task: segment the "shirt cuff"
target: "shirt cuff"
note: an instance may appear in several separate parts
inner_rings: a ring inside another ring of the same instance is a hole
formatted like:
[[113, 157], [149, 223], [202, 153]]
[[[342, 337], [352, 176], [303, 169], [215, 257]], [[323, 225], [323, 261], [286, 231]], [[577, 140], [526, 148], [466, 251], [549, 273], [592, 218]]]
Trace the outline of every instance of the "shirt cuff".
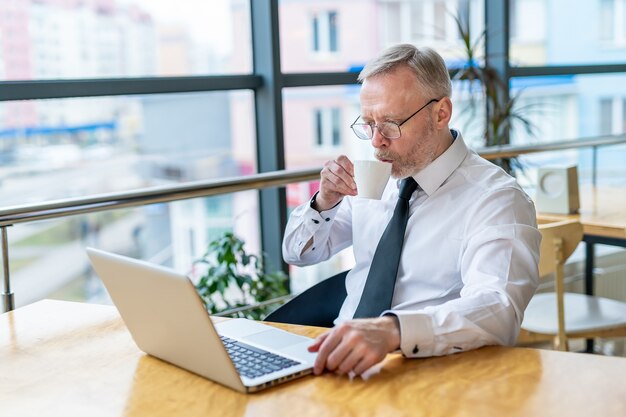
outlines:
[[395, 311], [389, 310], [382, 313], [382, 315], [395, 315], [398, 319], [400, 330], [400, 349], [403, 355], [409, 358], [428, 357], [433, 356], [434, 348], [434, 336], [432, 322], [430, 315], [408, 311]]
[[329, 209], [322, 211], [318, 211], [313, 207], [317, 196], [319, 191], [314, 194], [309, 203], [306, 213], [311, 219], [314, 224], [323, 224], [323, 221], [327, 223], [334, 219], [339, 209], [340, 205], [343, 200], [339, 201], [336, 205]]
[[[311, 251], [315, 251], [316, 247], [315, 236], [321, 230], [326, 229], [330, 229], [331, 225], [339, 210], [341, 203], [340, 202], [332, 208], [325, 211], [318, 212], [317, 210], [313, 208], [313, 203], [317, 194], [316, 192], [308, 204], [304, 204], [297, 208], [292, 214], [292, 218], [300, 218], [299, 222], [304, 226], [304, 236], [311, 236], [314, 240], [313, 245], [300, 255], [303, 255]], [[298, 249], [300, 252], [308, 240], [308, 237], [299, 241], [298, 242]]]

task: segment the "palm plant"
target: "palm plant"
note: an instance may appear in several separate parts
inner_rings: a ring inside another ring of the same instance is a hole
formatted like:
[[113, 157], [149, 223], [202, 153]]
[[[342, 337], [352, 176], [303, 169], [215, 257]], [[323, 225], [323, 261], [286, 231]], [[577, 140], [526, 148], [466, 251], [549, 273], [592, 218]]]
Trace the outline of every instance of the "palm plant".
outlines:
[[[484, 146], [497, 146], [509, 144], [511, 129], [516, 125], [522, 125], [526, 132], [533, 137], [536, 133], [536, 126], [527, 116], [534, 105], [519, 106], [522, 90], [512, 96], [508, 96], [508, 87], [496, 69], [490, 66], [487, 59], [481, 59], [477, 52], [487, 36], [487, 29], [483, 30], [476, 39], [472, 39], [469, 21], [469, 9], [465, 9], [465, 12], [457, 12], [453, 17], [460, 37], [463, 43], [463, 64], [452, 78], [456, 81], [465, 81], [468, 91], [470, 116], [474, 116], [479, 105], [474, 93], [478, 88], [482, 93], [487, 117], [483, 132]], [[511, 174], [514, 168], [521, 168], [518, 158], [502, 158], [494, 162]]]

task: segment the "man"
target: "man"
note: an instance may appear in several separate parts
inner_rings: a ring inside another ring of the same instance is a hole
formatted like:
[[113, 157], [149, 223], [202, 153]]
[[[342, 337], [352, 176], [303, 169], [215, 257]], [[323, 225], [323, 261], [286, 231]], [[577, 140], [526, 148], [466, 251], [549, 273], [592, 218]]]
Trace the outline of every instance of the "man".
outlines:
[[[284, 260], [295, 265], [310, 265], [327, 259], [348, 246], [353, 245], [356, 264], [346, 278], [347, 295], [333, 329], [317, 338], [309, 350], [318, 352], [314, 372], [319, 375], [325, 368], [340, 374], [360, 374], [399, 348], [405, 357], [423, 357], [456, 353], [492, 344], [510, 345], [515, 342], [525, 309], [537, 286], [540, 234], [537, 229], [533, 203], [514, 180], [501, 169], [468, 150], [460, 133], [448, 127], [452, 112], [451, 82], [443, 59], [434, 50], [405, 45], [391, 47], [366, 65], [359, 76], [362, 86], [360, 94], [361, 115], [351, 127], [360, 139], [370, 139], [377, 159], [392, 164], [392, 177], [380, 201], [358, 198], [352, 162], [344, 155], [325, 164], [321, 174], [320, 189], [310, 202], [294, 210], [287, 225], [283, 246]], [[399, 200], [399, 181], [411, 182], [411, 177], [419, 184], [409, 201], [409, 216], [395, 282], [391, 281], [393, 298], [387, 308], [365, 318], [358, 314], [369, 276], [378, 244]]]

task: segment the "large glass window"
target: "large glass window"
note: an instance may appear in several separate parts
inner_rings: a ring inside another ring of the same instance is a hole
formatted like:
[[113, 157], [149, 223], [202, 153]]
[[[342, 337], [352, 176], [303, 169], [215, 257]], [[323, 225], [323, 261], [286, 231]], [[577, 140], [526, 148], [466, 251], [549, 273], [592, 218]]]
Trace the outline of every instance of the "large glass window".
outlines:
[[353, 134], [349, 127], [360, 111], [358, 101], [359, 86], [289, 88], [283, 90], [283, 101], [286, 168], [291, 169], [317, 167], [322, 166], [324, 162], [343, 153], [350, 157], [365, 156], [364, 152], [368, 152], [369, 144], [360, 142]]
[[0, 2], [0, 48], [3, 52], [0, 58], [0, 80], [15, 80], [199, 75], [252, 72], [249, 1], [239, 0], [208, 2], [201, 0], [187, 0], [184, 5], [166, 0], [118, 0], [79, 2], [68, 2], [22, 0]]
[[242, 175], [256, 172], [253, 96], [248, 90], [227, 92], [191, 93], [137, 96], [125, 96], [8, 102], [0, 102], [0, 198], [4, 206], [124, 190], [171, 183]]
[[[0, 196], [4, 207], [25, 203], [257, 172], [253, 91], [222, 91], [0, 102]], [[163, 0], [48, 1], [35, 0], [0, 1], [0, 81], [239, 74], [252, 73], [250, 0], [172, 2]], [[476, 62], [484, 60], [484, 0], [280, 0], [279, 4], [280, 58], [283, 72], [357, 71], [383, 48], [402, 42], [431, 47], [442, 54], [450, 70], [467, 65], [467, 55], [453, 16], [459, 16], [468, 25]], [[34, 278], [39, 270], [55, 267], [39, 258], [47, 252], [61, 256], [73, 244], [75, 257], [80, 246], [90, 244], [186, 270], [210, 240], [225, 230], [252, 231], [242, 236], [255, 250], [259, 243], [256, 191], [228, 195], [15, 226], [10, 229], [11, 269], [15, 269], [18, 304], [35, 293], [37, 298], [76, 288], [70, 279], [51, 288]], [[567, 0], [509, 0], [510, 65], [534, 66], [623, 63], [626, 52], [626, 0], [593, 0], [575, 3]], [[526, 144], [626, 132], [626, 75], [620, 74], [544, 76], [510, 79], [510, 93], [516, 100], [515, 111], [534, 125], [536, 135], [530, 135], [520, 123], [512, 128], [511, 144]], [[291, 168], [317, 167], [342, 153], [353, 159], [372, 157], [371, 144], [355, 138], [349, 127], [359, 113], [359, 85], [283, 88], [283, 112], [286, 167]], [[454, 80], [452, 126], [461, 130], [470, 147], [482, 147], [485, 124], [485, 107], [479, 85]], [[577, 163], [582, 183], [591, 180], [591, 150], [585, 149], [520, 157], [527, 170], [519, 175], [522, 182], [538, 165]], [[626, 146], [615, 146], [598, 150], [599, 183], [626, 182]], [[316, 181], [287, 186], [288, 209], [307, 201], [320, 185]], [[328, 276], [351, 263], [342, 257], [340, 263], [307, 270], [305, 279], [293, 285]], [[486, 34], [489, 39], [507, 28], [504, 22], [488, 22]], [[254, 54], [266, 54], [263, 45]]]
[[260, 238], [258, 211], [258, 193], [254, 190], [244, 192], [175, 202], [167, 204], [156, 204], [130, 209], [122, 209], [17, 225], [11, 228], [10, 248], [12, 288], [15, 293], [17, 307], [45, 298], [101, 303], [110, 301], [100, 281], [90, 267], [84, 248], [90, 246], [141, 259], [154, 263], [171, 267], [178, 271], [193, 276], [203, 272], [194, 262], [206, 252], [208, 243], [226, 231], [232, 231], [246, 242], [246, 251], [259, 254]]
[[359, 68], [383, 49], [397, 43], [413, 43], [419, 46], [430, 46], [442, 54], [451, 67], [463, 57], [462, 44], [454, 18], [458, 12], [465, 16], [468, 11], [473, 39], [478, 39], [483, 28], [484, 0], [355, 0], [338, 2], [327, 0], [280, 0], [281, 63], [283, 72], [344, 71]]
[[[529, 135], [521, 125], [512, 130], [512, 144], [531, 144], [570, 139], [587, 138], [609, 134], [621, 134], [626, 133], [623, 104], [626, 97], [626, 87], [620, 89], [621, 85], [626, 85], [626, 74], [607, 74], [605, 75], [577, 75], [516, 78], [512, 79], [512, 94], [519, 94], [517, 111], [531, 121], [535, 130], [535, 135]], [[542, 153], [520, 158], [530, 169], [543, 165], [554, 165], [573, 164], [577, 165], [581, 182], [590, 182], [592, 175], [592, 149], [584, 148], [579, 150]], [[626, 147], [622, 146], [599, 147], [598, 160], [598, 179], [600, 183], [626, 183]]]
[[510, 37], [510, 55], [511, 65], [517, 66], [534, 65], [556, 65], [610, 63], [623, 63], [626, 55], [626, 0], [592, 0], [576, 3], [576, 7], [572, 7], [572, 2], [568, 0], [515, 0], [511, 2], [510, 13], [511, 28]]
[[604, 75], [574, 75], [513, 78], [511, 82], [511, 95], [519, 96], [516, 111], [531, 120], [536, 129], [536, 136], [528, 135], [522, 127], [513, 130], [513, 144], [526, 144], [534, 142], [543, 142], [590, 137], [608, 134], [621, 134], [626, 132], [624, 128], [622, 103], [626, 96], [626, 74], [606, 74]]

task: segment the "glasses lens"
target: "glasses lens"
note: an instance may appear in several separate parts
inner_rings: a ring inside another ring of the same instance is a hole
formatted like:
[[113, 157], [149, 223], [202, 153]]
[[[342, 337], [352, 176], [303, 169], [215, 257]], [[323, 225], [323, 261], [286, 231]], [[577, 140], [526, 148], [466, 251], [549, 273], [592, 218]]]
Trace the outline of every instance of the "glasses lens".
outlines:
[[379, 130], [382, 135], [388, 139], [396, 139], [400, 137], [401, 135], [400, 128], [397, 124], [389, 122], [384, 122], [379, 125]]
[[358, 138], [364, 140], [370, 140], [372, 137], [372, 129], [370, 125], [366, 124], [354, 124], [353, 126], [352, 124], [352, 129]]

